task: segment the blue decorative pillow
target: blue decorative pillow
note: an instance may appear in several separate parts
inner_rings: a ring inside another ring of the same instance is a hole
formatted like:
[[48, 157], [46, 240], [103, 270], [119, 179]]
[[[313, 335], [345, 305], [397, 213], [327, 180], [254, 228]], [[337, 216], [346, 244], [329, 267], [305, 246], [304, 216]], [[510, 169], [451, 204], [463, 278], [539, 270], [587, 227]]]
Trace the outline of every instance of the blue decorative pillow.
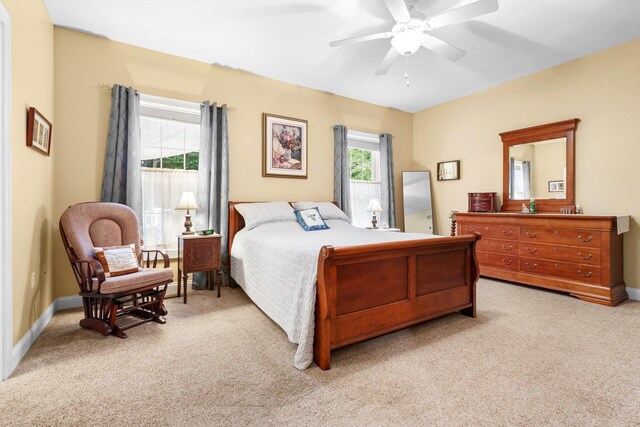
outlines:
[[317, 208], [313, 208], [297, 211], [295, 211], [297, 221], [305, 231], [323, 230], [329, 228], [322, 218]]

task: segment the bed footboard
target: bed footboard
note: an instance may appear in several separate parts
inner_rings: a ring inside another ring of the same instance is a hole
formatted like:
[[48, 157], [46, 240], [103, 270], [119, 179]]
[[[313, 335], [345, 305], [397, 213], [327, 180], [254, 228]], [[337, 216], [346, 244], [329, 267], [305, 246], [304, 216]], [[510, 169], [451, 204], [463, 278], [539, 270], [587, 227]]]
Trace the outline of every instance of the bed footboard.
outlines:
[[319, 253], [314, 351], [314, 361], [323, 370], [330, 369], [330, 351], [335, 349], [457, 311], [472, 317], [476, 316], [476, 283], [479, 276], [478, 264], [475, 255], [475, 246], [480, 234], [470, 235], [336, 248], [325, 245]]

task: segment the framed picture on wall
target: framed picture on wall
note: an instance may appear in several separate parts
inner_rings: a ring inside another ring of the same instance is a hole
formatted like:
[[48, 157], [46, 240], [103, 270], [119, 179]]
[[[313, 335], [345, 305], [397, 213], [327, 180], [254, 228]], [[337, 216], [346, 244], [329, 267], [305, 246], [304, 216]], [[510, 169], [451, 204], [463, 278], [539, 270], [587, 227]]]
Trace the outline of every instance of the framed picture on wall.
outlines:
[[563, 180], [556, 180], [554, 181], [549, 181], [548, 184], [548, 191], [551, 192], [564, 192], [565, 190], [565, 185]]
[[308, 132], [306, 120], [299, 119], [263, 113], [263, 176], [270, 177], [295, 178], [307, 179], [307, 164], [308, 160], [307, 141]]
[[459, 159], [454, 161], [450, 161], [442, 162], [437, 163], [437, 181], [455, 180], [460, 180], [460, 163]]
[[27, 122], [27, 146], [32, 148], [41, 153], [48, 156], [50, 155], [52, 130], [52, 125], [35, 107], [30, 107], [28, 111]]

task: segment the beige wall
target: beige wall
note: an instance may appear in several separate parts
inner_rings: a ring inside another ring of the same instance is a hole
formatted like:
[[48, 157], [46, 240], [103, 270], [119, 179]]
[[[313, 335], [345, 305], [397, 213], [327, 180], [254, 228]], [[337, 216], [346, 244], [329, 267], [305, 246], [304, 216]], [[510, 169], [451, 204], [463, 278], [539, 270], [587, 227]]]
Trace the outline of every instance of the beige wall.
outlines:
[[566, 197], [566, 194], [561, 192], [549, 192], [549, 181], [565, 181], [566, 151], [566, 142], [564, 139], [560, 142], [556, 142], [534, 145], [534, 160], [532, 169], [535, 171], [534, 182], [532, 189], [532, 194], [537, 198], [549, 198]]
[[640, 145], [637, 140], [640, 133], [640, 83], [640, 39], [491, 89], [414, 114], [414, 168], [434, 170], [438, 161], [461, 159], [461, 179], [457, 181], [433, 182], [434, 211], [439, 233], [445, 232], [448, 226], [447, 214], [451, 210], [467, 211], [467, 192], [502, 191], [502, 143], [497, 133], [551, 122], [574, 118], [581, 119], [576, 135], [576, 200], [588, 214], [628, 214], [632, 216], [631, 231], [624, 236], [625, 280], [628, 286], [640, 288], [640, 263], [636, 262], [640, 254], [640, 200], [638, 196]]
[[[12, 18], [12, 91], [11, 132], [12, 154], [13, 280], [13, 342], [17, 343], [53, 300], [52, 263], [51, 249], [54, 230], [55, 216], [53, 212], [53, 171], [56, 158], [56, 140], [52, 139], [52, 156], [47, 157], [26, 146], [26, 120], [28, 108], [35, 107], [55, 125], [54, 109], [53, 48], [53, 26], [42, 0], [2, 0]], [[35, 286], [31, 286], [31, 274], [35, 274]]]
[[[249, 73], [228, 69], [131, 46], [63, 29], [55, 28], [56, 130], [55, 217], [59, 216], [68, 205], [83, 201], [97, 200], [100, 190], [110, 105], [110, 91], [98, 87], [99, 83], [133, 86], [143, 93], [199, 102], [207, 99], [230, 105], [234, 110], [229, 113], [230, 163], [230, 200], [304, 200], [312, 199], [331, 200], [333, 196], [333, 124], [344, 124], [355, 130], [391, 133], [394, 137], [394, 161], [396, 168], [397, 196], [397, 217], [402, 220], [401, 172], [412, 167], [412, 114], [406, 113], [256, 76]], [[308, 179], [263, 178], [261, 174], [262, 139], [261, 116], [263, 112], [307, 119], [309, 124], [309, 156]], [[60, 242], [55, 239], [56, 291], [58, 296], [75, 294], [77, 289]]]

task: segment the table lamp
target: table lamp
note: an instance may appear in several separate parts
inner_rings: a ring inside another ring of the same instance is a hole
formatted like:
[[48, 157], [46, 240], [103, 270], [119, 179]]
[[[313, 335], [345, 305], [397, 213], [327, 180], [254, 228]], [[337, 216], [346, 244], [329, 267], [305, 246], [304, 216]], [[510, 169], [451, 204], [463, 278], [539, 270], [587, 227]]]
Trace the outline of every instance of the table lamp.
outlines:
[[178, 210], [186, 210], [185, 223], [184, 222], [185, 230], [182, 234], [185, 235], [191, 235], [196, 233], [191, 231], [192, 223], [191, 219], [190, 210], [196, 210], [200, 208], [197, 205], [195, 197], [193, 192], [184, 192], [181, 197], [179, 202], [175, 209]]
[[376, 215], [377, 212], [382, 212], [383, 210], [378, 199], [371, 199], [368, 207], [368, 211], [372, 213], [372, 228], [374, 229], [378, 229]]

